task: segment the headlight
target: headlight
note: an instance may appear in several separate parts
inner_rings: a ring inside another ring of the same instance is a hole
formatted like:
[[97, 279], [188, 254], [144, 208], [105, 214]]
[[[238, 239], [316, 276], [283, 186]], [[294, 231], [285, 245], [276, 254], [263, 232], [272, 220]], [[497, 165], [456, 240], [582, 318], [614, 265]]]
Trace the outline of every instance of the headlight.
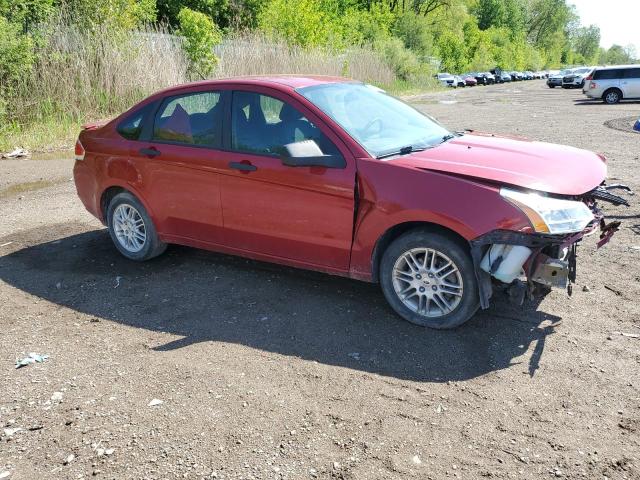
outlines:
[[534, 193], [528, 193], [502, 188], [500, 192], [501, 196], [520, 209], [530, 220], [536, 232], [542, 233], [559, 234], [573, 233], [582, 231], [594, 218], [593, 214], [585, 204], [579, 201], [564, 200], [544, 196]]

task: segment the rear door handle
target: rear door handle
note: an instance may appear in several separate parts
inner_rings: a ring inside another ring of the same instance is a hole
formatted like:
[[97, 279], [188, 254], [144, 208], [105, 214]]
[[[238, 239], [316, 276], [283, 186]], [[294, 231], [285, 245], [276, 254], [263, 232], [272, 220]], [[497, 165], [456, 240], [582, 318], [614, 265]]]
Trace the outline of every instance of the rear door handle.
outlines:
[[160, 155], [160, 151], [154, 148], [143, 148], [139, 150], [139, 153], [146, 156], [153, 157]]
[[248, 172], [257, 170], [257, 167], [253, 165], [248, 163], [234, 162], [230, 162], [229, 165], [230, 168]]

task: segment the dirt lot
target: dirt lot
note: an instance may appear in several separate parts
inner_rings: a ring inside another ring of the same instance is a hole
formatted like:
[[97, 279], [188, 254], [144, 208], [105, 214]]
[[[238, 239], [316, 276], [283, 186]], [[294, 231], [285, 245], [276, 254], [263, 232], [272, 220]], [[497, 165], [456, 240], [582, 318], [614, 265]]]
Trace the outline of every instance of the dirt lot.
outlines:
[[[572, 297], [555, 291], [538, 306], [521, 309], [499, 295], [490, 308], [456, 331], [428, 331], [402, 321], [388, 309], [378, 286], [174, 246], [164, 256], [144, 265], [126, 261], [116, 253], [105, 230], [81, 207], [71, 180], [72, 160], [0, 160], [0, 479], [150, 478], [285, 479], [324, 478], [361, 479], [528, 478], [640, 479], [640, 339], [619, 333], [640, 334], [640, 206], [636, 198], [631, 208], [605, 208], [624, 225], [609, 245], [596, 253], [593, 238], [579, 249], [578, 283]], [[604, 126], [604, 122], [638, 115], [640, 103], [610, 106], [582, 101], [580, 92], [546, 88], [541, 80], [431, 94], [412, 99], [415, 104], [450, 126], [524, 135], [536, 139], [564, 143], [605, 153], [610, 158], [610, 177], [640, 190], [640, 135]], [[14, 361], [31, 351], [50, 355], [46, 362], [14, 370]]]

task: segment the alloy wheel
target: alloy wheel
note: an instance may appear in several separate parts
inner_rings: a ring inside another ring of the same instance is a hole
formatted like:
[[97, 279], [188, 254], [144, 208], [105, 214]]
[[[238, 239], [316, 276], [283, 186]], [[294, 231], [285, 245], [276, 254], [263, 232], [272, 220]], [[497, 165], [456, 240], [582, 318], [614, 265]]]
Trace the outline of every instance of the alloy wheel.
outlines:
[[415, 248], [407, 251], [400, 256], [395, 263], [393, 270], [393, 287], [398, 297], [406, 307], [420, 315], [431, 318], [444, 316], [454, 311], [461, 301], [463, 296], [463, 281], [458, 266], [447, 256], [438, 250], [427, 248]]
[[129, 204], [122, 203], [114, 210], [113, 217], [113, 227], [115, 235], [120, 245], [129, 252], [136, 253], [142, 250], [146, 242], [147, 238], [146, 228], [142, 217], [136, 208]]

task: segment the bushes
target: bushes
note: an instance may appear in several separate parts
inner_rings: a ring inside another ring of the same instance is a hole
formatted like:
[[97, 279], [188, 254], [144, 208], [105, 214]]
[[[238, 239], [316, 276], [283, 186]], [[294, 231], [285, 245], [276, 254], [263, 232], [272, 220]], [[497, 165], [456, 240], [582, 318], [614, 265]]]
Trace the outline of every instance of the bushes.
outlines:
[[33, 67], [35, 59], [33, 40], [29, 36], [21, 34], [21, 26], [17, 24], [11, 23], [5, 18], [0, 15], [0, 124], [5, 122], [22, 78], [29, 75]]
[[202, 13], [194, 11], [184, 7], [178, 15], [178, 20], [180, 27], [178, 32], [184, 39], [183, 47], [186, 53], [190, 63], [189, 71], [203, 79], [207, 78], [212, 72], [217, 64], [218, 59], [214, 53], [214, 47], [222, 41], [222, 35], [220, 31], [210, 18]]

